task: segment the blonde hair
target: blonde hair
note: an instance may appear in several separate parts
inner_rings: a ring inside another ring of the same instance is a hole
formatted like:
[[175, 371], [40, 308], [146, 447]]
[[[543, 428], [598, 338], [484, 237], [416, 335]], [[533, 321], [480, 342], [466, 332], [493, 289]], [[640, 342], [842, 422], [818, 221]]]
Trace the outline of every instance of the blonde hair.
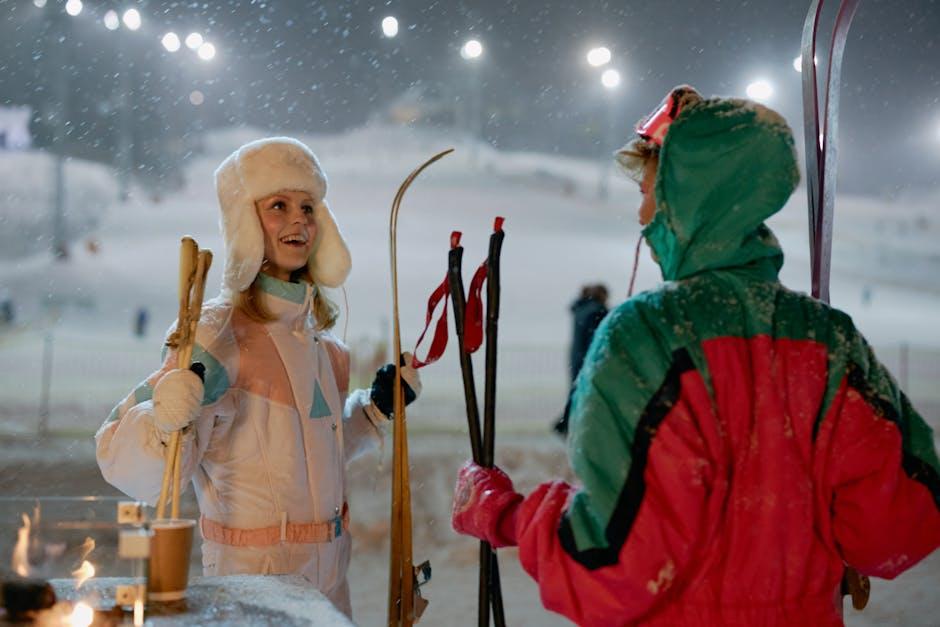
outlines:
[[[339, 315], [339, 309], [322, 291], [314, 282], [307, 266], [291, 273], [290, 280], [294, 282], [303, 281], [314, 286], [314, 291], [312, 308], [315, 321], [315, 328], [319, 331], [328, 330], [334, 327]], [[249, 287], [237, 294], [233, 304], [253, 320], [262, 323], [276, 320], [275, 316], [264, 306], [259, 278], [260, 271]]]
[[636, 139], [623, 147], [615, 153], [615, 159], [622, 171], [635, 181], [642, 181], [646, 165], [651, 161], [658, 158], [659, 154], [659, 148], [656, 144], [642, 139]]

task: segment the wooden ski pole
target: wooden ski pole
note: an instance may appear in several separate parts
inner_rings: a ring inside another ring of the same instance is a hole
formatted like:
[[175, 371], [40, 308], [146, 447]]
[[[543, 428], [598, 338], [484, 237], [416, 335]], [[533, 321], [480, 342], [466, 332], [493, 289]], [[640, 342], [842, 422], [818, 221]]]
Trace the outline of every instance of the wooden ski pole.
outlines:
[[[177, 348], [177, 367], [179, 367], [179, 347], [182, 340], [189, 330], [189, 318], [191, 311], [189, 305], [192, 285], [195, 275], [198, 258], [198, 247], [194, 239], [187, 236], [182, 238], [180, 249], [179, 266], [178, 291], [179, 308], [176, 328], [168, 341], [168, 345]], [[179, 436], [178, 432], [173, 432], [166, 451], [164, 472], [161, 485], [161, 491], [157, 507], [157, 519], [163, 519], [169, 495]]]
[[[184, 345], [179, 348], [178, 368], [190, 368], [192, 361], [192, 354], [203, 303], [206, 277], [212, 262], [212, 253], [208, 250], [199, 250], [191, 294], [189, 300], [189, 327]], [[181, 479], [181, 454], [182, 440], [178, 432], [176, 432], [173, 471], [173, 484], [171, 514], [171, 518], [179, 519], [180, 499], [182, 490]]]
[[[416, 574], [413, 565], [411, 503], [406, 420], [401, 377], [401, 368], [397, 366], [393, 396], [393, 474], [391, 508], [390, 575], [387, 622], [390, 627], [409, 627], [419, 618], [426, 602], [416, 605], [416, 596], [420, 596], [416, 586]], [[413, 171], [400, 186], [393, 202], [390, 217], [390, 259], [392, 291], [393, 345], [396, 363], [401, 353], [400, 323], [398, 297], [397, 248], [397, 220], [401, 202], [407, 189], [418, 175], [430, 165], [454, 150], [449, 149], [435, 155]]]
[[[501, 249], [505, 234], [502, 229], [503, 217], [497, 217], [494, 222], [494, 231], [490, 237], [487, 264], [487, 281], [485, 371], [483, 449], [483, 465], [491, 468], [494, 464], [495, 432], [496, 379], [497, 373], [497, 340], [500, 293], [500, 263]], [[505, 617], [500, 586], [498, 563], [495, 549], [491, 549], [489, 560], [493, 615], [495, 627], [505, 627]]]
[[[211, 265], [212, 257], [211, 251], [206, 250], [200, 251], [193, 238], [185, 237], [181, 241], [179, 283], [179, 300], [180, 304], [177, 327], [168, 341], [169, 345], [177, 351], [177, 368], [190, 368], [196, 331], [201, 312], [206, 276]], [[179, 518], [181, 448], [181, 437], [178, 431], [172, 434], [166, 453], [164, 472], [161, 485], [161, 492], [157, 507], [157, 518], [162, 520], [165, 516], [167, 502], [171, 495], [171, 518]]]

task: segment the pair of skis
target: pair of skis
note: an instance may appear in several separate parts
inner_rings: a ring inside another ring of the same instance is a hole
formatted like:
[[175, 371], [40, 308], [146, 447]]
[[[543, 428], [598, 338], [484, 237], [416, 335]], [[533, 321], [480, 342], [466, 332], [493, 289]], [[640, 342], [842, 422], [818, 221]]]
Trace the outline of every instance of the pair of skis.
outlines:
[[[816, 52], [820, 18], [825, 0], [812, 0], [803, 26], [801, 56], [803, 106], [804, 110], [804, 140], [806, 157], [812, 295], [827, 304], [830, 300], [830, 285], [832, 238], [838, 155], [837, 146], [839, 107], [839, 90], [841, 82], [842, 60], [849, 29], [860, 0], [841, 0], [831, 37], [824, 97], [824, 124], [820, 130], [819, 98], [816, 69]], [[870, 593], [870, 580], [847, 565], [842, 582], [842, 593], [851, 596], [853, 607], [857, 610], [865, 609]]]
[[829, 291], [831, 263], [833, 219], [836, 185], [838, 152], [837, 147], [839, 108], [839, 89], [841, 85], [842, 60], [849, 29], [860, 0], [841, 0], [832, 33], [826, 78], [823, 125], [820, 129], [819, 97], [816, 68], [816, 52], [820, 18], [825, 0], [812, 0], [803, 26], [801, 57], [804, 118], [804, 139], [806, 158], [812, 289], [813, 296], [827, 303], [830, 299]]
[[[497, 216], [489, 242], [488, 257], [475, 273], [470, 286], [470, 302], [465, 301], [462, 273], [463, 248], [460, 244], [461, 233], [455, 231], [451, 237], [451, 247], [448, 258], [447, 284], [454, 307], [454, 316], [472, 455], [473, 461], [482, 467], [492, 467], [494, 463], [497, 344], [500, 289], [500, 257], [504, 234], [502, 228], [503, 218]], [[505, 627], [505, 617], [497, 556], [494, 548], [487, 541], [481, 541], [478, 595], [478, 627], [488, 627], [491, 608], [495, 627]], [[487, 288], [485, 325], [485, 377], [483, 431], [481, 436], [479, 412], [471, 356], [480, 346], [482, 327], [482, 306], [480, 295], [484, 280]]]

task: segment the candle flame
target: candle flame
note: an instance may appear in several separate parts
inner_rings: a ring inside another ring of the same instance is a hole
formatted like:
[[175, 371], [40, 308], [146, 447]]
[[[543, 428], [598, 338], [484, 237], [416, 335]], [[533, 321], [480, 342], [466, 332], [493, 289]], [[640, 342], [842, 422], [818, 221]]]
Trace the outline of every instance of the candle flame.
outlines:
[[94, 619], [94, 612], [93, 608], [83, 602], [78, 602], [74, 607], [71, 613], [67, 618], [67, 625], [70, 627], [89, 627]]
[[72, 576], [76, 579], [76, 589], [80, 588], [84, 582], [95, 576], [95, 568], [88, 560], [83, 560], [81, 566], [76, 570], [72, 572]]
[[85, 541], [83, 543], [82, 547], [82, 551], [81, 560], [85, 560], [91, 552], [95, 549], [96, 545], [94, 540], [90, 537], [86, 537]]
[[29, 575], [30, 571], [28, 559], [28, 552], [30, 529], [31, 525], [29, 516], [23, 512], [22, 517], [23, 526], [17, 531], [17, 541], [14, 547], [11, 563], [11, 568], [19, 575], [25, 577]]
[[143, 601], [139, 599], [134, 601], [133, 612], [133, 623], [134, 627], [142, 627], [144, 624], [144, 608]]

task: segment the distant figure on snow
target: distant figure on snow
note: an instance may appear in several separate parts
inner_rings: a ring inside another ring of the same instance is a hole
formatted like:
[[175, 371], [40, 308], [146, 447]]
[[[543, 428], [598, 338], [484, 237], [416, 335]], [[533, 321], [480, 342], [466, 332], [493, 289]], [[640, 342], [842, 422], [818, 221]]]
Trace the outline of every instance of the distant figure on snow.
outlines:
[[[608, 312], [607, 302], [608, 298], [608, 291], [605, 285], [600, 284], [582, 286], [580, 295], [570, 306], [573, 318], [572, 338], [569, 353], [569, 383], [573, 385], [578, 375], [596, 329]], [[571, 395], [569, 394], [562, 416], [554, 424], [553, 429], [561, 435], [567, 434]]]

